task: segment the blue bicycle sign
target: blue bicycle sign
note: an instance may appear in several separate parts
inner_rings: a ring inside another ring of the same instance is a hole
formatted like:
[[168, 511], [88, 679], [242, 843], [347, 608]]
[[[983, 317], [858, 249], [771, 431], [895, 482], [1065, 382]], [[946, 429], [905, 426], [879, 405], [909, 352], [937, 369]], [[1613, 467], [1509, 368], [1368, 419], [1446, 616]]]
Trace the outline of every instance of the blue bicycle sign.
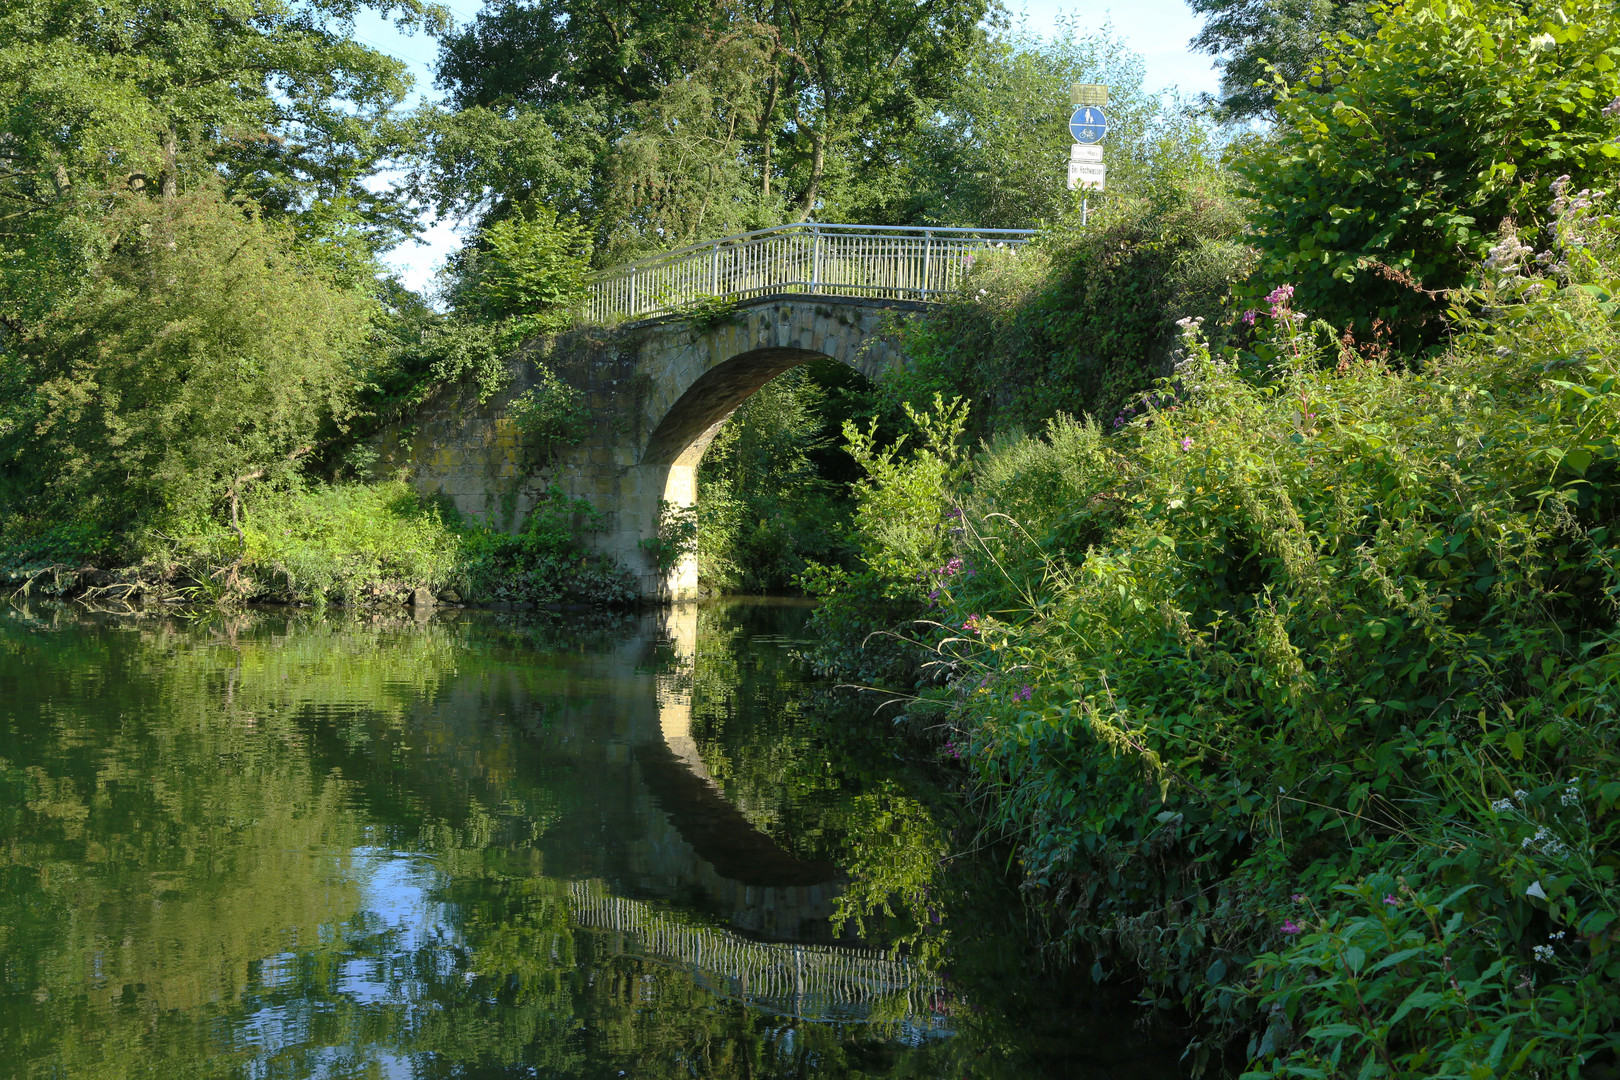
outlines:
[[1072, 114], [1069, 124], [1070, 133], [1077, 143], [1087, 145], [1099, 143], [1107, 133], [1108, 121], [1102, 109], [1095, 106], [1076, 106]]

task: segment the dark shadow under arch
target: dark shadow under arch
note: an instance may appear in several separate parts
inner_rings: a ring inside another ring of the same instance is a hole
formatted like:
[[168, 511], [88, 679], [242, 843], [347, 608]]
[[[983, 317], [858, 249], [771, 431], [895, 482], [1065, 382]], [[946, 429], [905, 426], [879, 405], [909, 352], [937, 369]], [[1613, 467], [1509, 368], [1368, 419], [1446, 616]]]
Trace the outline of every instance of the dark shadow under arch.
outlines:
[[[670, 408], [650, 438], [641, 458], [641, 465], [660, 465], [693, 464], [722, 422], [753, 394], [773, 379], [791, 369], [816, 360], [839, 360], [824, 353], [794, 348], [759, 348], [737, 355], [700, 376]], [[693, 447], [699, 452], [695, 455], [687, 455]]]

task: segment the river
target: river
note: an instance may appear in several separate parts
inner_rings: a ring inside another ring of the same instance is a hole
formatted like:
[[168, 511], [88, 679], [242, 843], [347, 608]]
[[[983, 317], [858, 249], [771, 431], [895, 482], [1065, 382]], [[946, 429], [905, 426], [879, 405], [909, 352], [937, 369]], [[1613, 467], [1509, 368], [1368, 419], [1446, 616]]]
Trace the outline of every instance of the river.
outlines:
[[1175, 1077], [1175, 1041], [1140, 1034], [1130, 1002], [1039, 966], [1028, 951], [1019, 901], [957, 813], [947, 777], [906, 751], [884, 719], [814, 683], [797, 658], [808, 610], [792, 603], [726, 602], [633, 616], [439, 612], [431, 618], [290, 610], [208, 614], [90, 612], [74, 605], [0, 605], [0, 1072], [0, 1078], [116, 1078], [781, 1077]]

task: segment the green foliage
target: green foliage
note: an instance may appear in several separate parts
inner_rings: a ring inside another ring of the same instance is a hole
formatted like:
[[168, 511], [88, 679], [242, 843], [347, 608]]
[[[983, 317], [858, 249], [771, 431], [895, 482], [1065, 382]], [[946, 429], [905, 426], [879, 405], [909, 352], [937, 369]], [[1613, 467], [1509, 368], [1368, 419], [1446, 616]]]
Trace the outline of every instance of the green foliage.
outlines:
[[[31, 322], [67, 296], [118, 239], [118, 224], [104, 232], [106, 203], [119, 193], [164, 197], [222, 181], [230, 196], [250, 198], [272, 217], [293, 224], [302, 241], [317, 241], [305, 258], [322, 257], [326, 270], [352, 284], [371, 275], [373, 252], [390, 246], [416, 227], [394, 190], [372, 191], [366, 180], [410, 142], [410, 132], [392, 113], [410, 86], [404, 63], [352, 39], [353, 4], [338, 0], [294, 4], [278, 0], [235, 0], [226, 6], [202, 0], [176, 0], [159, 8], [129, 0], [87, 6], [70, 0], [7, 5], [0, 15], [0, 143], [6, 147], [0, 203], [0, 317], [14, 327]], [[433, 28], [441, 12], [411, 0], [379, 5], [406, 23]]]
[[1216, 134], [1175, 99], [1167, 101], [1143, 89], [1143, 61], [1107, 28], [1075, 25], [1063, 18], [1053, 39], [1042, 40], [1021, 29], [996, 33], [970, 51], [931, 123], [919, 131], [905, 154], [905, 175], [884, 196], [884, 219], [978, 227], [1032, 228], [1064, 219], [1080, 204], [1082, 193], [1068, 191], [1063, 153], [1071, 143], [1067, 87], [1074, 82], [1104, 84], [1109, 90], [1108, 180], [1111, 191], [1133, 191], [1173, 160], [1184, 164], [1210, 157]]
[[[416, 589], [477, 603], [554, 604], [631, 605], [639, 600], [633, 576], [613, 561], [588, 553], [578, 537], [601, 526], [601, 516], [585, 501], [570, 499], [554, 485], [543, 496], [521, 530], [513, 535], [460, 519], [453, 509], [423, 498], [402, 480], [373, 484], [331, 484], [259, 489], [242, 504], [240, 535], [218, 525], [148, 539], [139, 570], [128, 579], [130, 586], [161, 596], [217, 604], [263, 601], [354, 605], [407, 603]], [[27, 563], [11, 571], [16, 580], [41, 566]]]
[[587, 279], [591, 245], [583, 227], [573, 220], [561, 218], [547, 205], [533, 201], [521, 205], [510, 215], [485, 226], [480, 232], [477, 246], [463, 253], [459, 276], [450, 294], [457, 310], [487, 321], [510, 320], [507, 334], [515, 340], [566, 328], [574, 319], [588, 294]]
[[680, 309], [679, 314], [696, 331], [704, 333], [721, 326], [739, 324], [742, 318], [740, 300], [723, 297], [704, 296], [693, 300]]
[[746, 401], [724, 425], [704, 453], [698, 470], [697, 547], [700, 579], [715, 590], [759, 594], [793, 591], [795, 579], [812, 560], [841, 565], [849, 554], [844, 534], [849, 514], [849, 501], [840, 484], [839, 466], [850, 464], [827, 432], [837, 429], [840, 415], [850, 406], [846, 385], [858, 376], [830, 362], [793, 369], [770, 382]]
[[1421, 0], [1376, 15], [1377, 33], [1365, 41], [1342, 37], [1301, 86], [1279, 89], [1275, 132], [1241, 146], [1233, 165], [1258, 207], [1252, 241], [1261, 252], [1260, 291], [1289, 282], [1300, 307], [1366, 341], [1381, 340], [1407, 350], [1433, 346], [1442, 334], [1449, 290], [1477, 281], [1469, 272], [1484, 256], [1498, 227], [1511, 219], [1524, 231], [1542, 221], [1554, 179], [1569, 174], [1578, 186], [1596, 185], [1615, 171], [1620, 123], [1605, 107], [1620, 95], [1620, 27], [1613, 5], [1597, 0], [1575, 3]]
[[682, 560], [695, 553], [698, 545], [698, 513], [696, 507], [682, 507], [660, 499], [657, 535], [639, 540], [638, 545], [652, 559], [660, 572], [667, 574], [676, 568]]
[[[313, 488], [263, 492], [248, 503], [243, 516], [241, 554], [245, 573], [253, 580], [240, 587], [247, 595], [285, 600], [335, 600], [352, 604], [383, 599], [401, 601], [417, 586], [437, 592], [456, 581], [464, 542], [438, 505], [424, 501], [403, 481], [374, 485], [325, 485]], [[215, 532], [217, 548], [200, 535], [174, 555], [213, 556], [208, 561], [222, 566], [234, 553], [229, 539]], [[204, 562], [191, 572], [195, 580], [206, 581], [214, 577]]]
[[1277, 85], [1297, 86], [1343, 33], [1362, 38], [1374, 30], [1371, 0], [1188, 0], [1190, 9], [1207, 17], [1192, 44], [1199, 50], [1214, 55], [1221, 72], [1220, 113], [1228, 120], [1274, 119]]
[[[1618, 1049], [1620, 784], [1615, 784], [1620, 601], [1615, 542], [1620, 520], [1620, 237], [1601, 199], [1559, 191], [1548, 261], [1506, 232], [1481, 270], [1485, 311], [1421, 374], [1372, 363], [1276, 298], [1254, 350], [1213, 356], [1192, 322], [1176, 374], [1120, 412], [1116, 427], [1058, 418], [1037, 438], [1006, 438], [982, 454], [969, 480], [917, 499], [914, 474], [867, 454], [872, 480], [914, 515], [903, 533], [890, 524], [900, 511], [857, 517], [869, 569], [831, 584], [864, 592], [854, 604], [835, 591], [824, 616], [834, 627], [824, 663], [847, 662], [858, 604], [917, 592], [916, 563], [930, 558], [931, 611], [904, 629], [926, 661], [915, 711], [943, 725], [946, 758], [962, 764], [984, 801], [988, 832], [1014, 842], [1025, 887], [1042, 902], [1056, 944], [1096, 960], [1095, 974], [1141, 980], [1147, 1001], [1199, 1011], [1220, 1038], [1252, 1032], [1256, 1068], [1294, 1076], [1504, 1075]], [[1387, 923], [1365, 911], [1396, 874], [1411, 887]], [[1400, 1007], [1455, 988], [1417, 1019]], [[1339, 886], [1365, 886], [1359, 907]]]
[[1229, 309], [1231, 286], [1247, 273], [1253, 258], [1244, 244], [1243, 212], [1219, 175], [1201, 167], [1187, 172], [1170, 160], [1135, 192], [1112, 195], [1081, 229], [1077, 212], [1052, 225], [1033, 245], [982, 258], [962, 290], [928, 318], [909, 322], [903, 332], [907, 355], [914, 360], [903, 375], [884, 385], [900, 396], [920, 405], [934, 394], [962, 393], [974, 405], [976, 422], [993, 430], [1036, 427], [1058, 413], [1106, 415], [1167, 372], [1180, 318], [1199, 317], [1216, 326]]
[[553, 483], [531, 511], [521, 531], [514, 535], [474, 526], [465, 530], [466, 543], [459, 572], [467, 596], [480, 600], [541, 605], [564, 604], [631, 605], [639, 600], [635, 576], [613, 560], [587, 552], [579, 539], [580, 533], [601, 530], [604, 517], [585, 500], [571, 498]]
[[[1374, 875], [1356, 884], [1336, 886], [1323, 911], [1305, 901], [1287, 931], [1298, 938], [1284, 951], [1263, 954], [1254, 963], [1259, 1003], [1270, 1017], [1268, 1029], [1251, 1049], [1251, 1058], [1270, 1059], [1264, 1067], [1245, 1073], [1246, 1080], [1376, 1075], [1403, 1078], [1462, 1078], [1509, 1075], [1574, 1075], [1591, 1038], [1583, 1029], [1587, 1010], [1601, 1003], [1590, 999], [1589, 987], [1563, 985], [1571, 967], [1565, 932], [1555, 932], [1528, 962], [1501, 953], [1499, 920], [1470, 911], [1468, 885], [1446, 894], [1434, 886], [1421, 892], [1388, 875]], [[1277, 1052], [1297, 1039], [1299, 1046], [1284, 1056]]]
[[252, 206], [232, 203], [207, 189], [156, 202], [127, 198], [115, 214], [117, 246], [60, 306], [0, 355], [0, 376], [13, 390], [0, 405], [0, 488], [6, 500], [33, 520], [124, 529], [194, 527], [250, 481], [285, 478], [314, 447], [325, 423], [347, 416], [354, 373], [373, 306], [368, 297], [342, 287], [305, 258], [286, 227], [266, 221]]
[[547, 457], [559, 446], [578, 443], [589, 433], [592, 417], [584, 393], [562, 381], [544, 364], [534, 360], [530, 385], [511, 400], [508, 406], [508, 415], [530, 445], [537, 445]]
[[947, 0], [918, 7], [907, 0], [884, 0], [857, 8], [821, 0], [785, 6], [755, 3], [725, 8], [678, 4], [655, 8], [607, 0], [539, 0], [491, 7], [444, 44], [439, 70], [456, 112], [435, 118], [429, 158], [420, 171], [419, 184], [443, 210], [500, 216], [506, 204], [540, 196], [587, 217], [601, 258], [606, 261], [811, 215], [848, 221], [895, 190], [902, 150], [958, 76], [962, 52], [982, 36], [978, 25], [988, 9], [983, 0]]

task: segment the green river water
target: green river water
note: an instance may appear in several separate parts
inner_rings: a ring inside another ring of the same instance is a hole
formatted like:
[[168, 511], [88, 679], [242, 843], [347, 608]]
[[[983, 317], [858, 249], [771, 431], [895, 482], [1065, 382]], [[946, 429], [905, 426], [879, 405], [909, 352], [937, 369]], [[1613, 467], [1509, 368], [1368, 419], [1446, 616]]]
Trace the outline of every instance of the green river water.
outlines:
[[912, 762], [870, 705], [837, 700], [793, 659], [807, 611], [793, 604], [727, 603], [628, 617], [442, 612], [430, 619], [285, 611], [208, 615], [90, 612], [75, 606], [0, 606], [0, 1077], [36, 1078], [615, 1077], [1176, 1077], [1176, 1053], [1137, 1031], [1129, 1003], [1039, 968], [1027, 951], [1018, 898], [998, 879], [995, 853], [976, 853], [934, 771]]

